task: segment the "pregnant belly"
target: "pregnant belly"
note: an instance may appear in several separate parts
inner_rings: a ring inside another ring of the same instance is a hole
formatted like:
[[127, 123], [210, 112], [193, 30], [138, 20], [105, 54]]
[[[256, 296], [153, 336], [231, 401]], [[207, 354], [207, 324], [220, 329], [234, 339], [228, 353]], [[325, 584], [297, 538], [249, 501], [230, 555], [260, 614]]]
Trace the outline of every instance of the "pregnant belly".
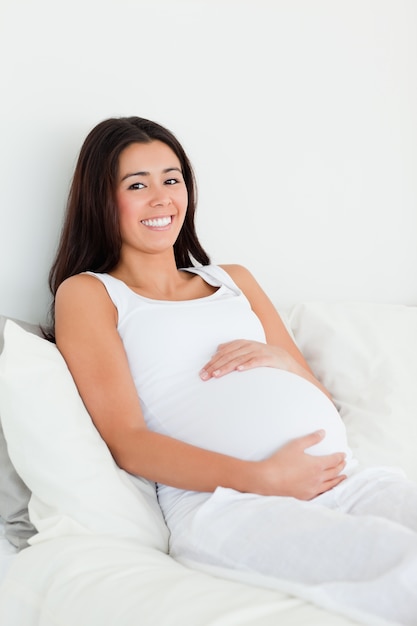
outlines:
[[332, 402], [315, 385], [296, 375], [285, 371], [269, 368], [258, 368], [247, 371], [231, 373], [221, 378], [203, 382], [196, 376], [181, 389], [181, 397], [175, 398], [179, 390], [166, 396], [169, 400], [164, 407], [154, 407], [159, 419], [148, 425], [154, 429], [200, 447], [249, 460], [259, 460], [268, 456], [292, 439], [311, 433], [319, 429], [324, 429], [327, 435], [320, 443], [307, 449], [308, 454], [321, 455], [337, 452], [346, 452], [348, 462], [352, 457], [347, 441], [345, 426]]

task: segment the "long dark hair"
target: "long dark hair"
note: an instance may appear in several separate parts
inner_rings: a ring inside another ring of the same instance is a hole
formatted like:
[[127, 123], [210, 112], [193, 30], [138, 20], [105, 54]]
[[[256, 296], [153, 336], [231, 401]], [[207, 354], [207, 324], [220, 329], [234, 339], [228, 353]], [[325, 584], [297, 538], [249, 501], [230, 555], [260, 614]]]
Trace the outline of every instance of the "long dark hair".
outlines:
[[53, 340], [54, 336], [54, 307], [56, 291], [61, 283], [68, 277], [86, 271], [91, 271], [103, 273], [111, 271], [119, 261], [121, 246], [118, 211], [114, 198], [115, 189], [121, 152], [132, 143], [148, 143], [157, 139], [169, 146], [179, 159], [188, 194], [188, 204], [185, 220], [174, 247], [175, 258], [177, 267], [191, 267], [196, 263], [206, 265], [211, 261], [200, 243], [196, 233], [194, 220], [196, 205], [196, 185], [192, 166], [181, 144], [169, 130], [152, 121], [138, 117], [123, 117], [105, 120], [92, 129], [84, 141], [77, 162], [69, 194], [65, 217], [57, 252], [49, 276], [49, 284], [53, 297], [50, 313], [51, 326], [48, 331], [48, 337]]

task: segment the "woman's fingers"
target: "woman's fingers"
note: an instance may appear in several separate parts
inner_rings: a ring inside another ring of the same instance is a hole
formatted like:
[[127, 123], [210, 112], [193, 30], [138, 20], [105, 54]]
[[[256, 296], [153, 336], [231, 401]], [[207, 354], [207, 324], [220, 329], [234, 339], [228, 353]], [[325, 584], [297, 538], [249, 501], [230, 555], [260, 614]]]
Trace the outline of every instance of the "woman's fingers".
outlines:
[[285, 495], [304, 500], [309, 500], [329, 490], [344, 480], [345, 476], [341, 474], [345, 464], [345, 456], [342, 452], [324, 456], [315, 456], [308, 454], [308, 448], [322, 440], [325, 435], [324, 430], [320, 430], [291, 441], [286, 444], [270, 457], [259, 463], [266, 469], [265, 480], [265, 495]]
[[[320, 463], [323, 470], [335, 471], [338, 469], [343, 469], [346, 461], [346, 455], [342, 452], [337, 452], [332, 454], [315, 457]], [[320, 429], [299, 438], [295, 440], [302, 449], [307, 452], [309, 448], [317, 444], [326, 437], [326, 433], [324, 429]]]
[[[323, 489], [324, 490], [319, 493], [323, 493], [335, 487], [347, 478], [347, 476], [345, 475], [340, 475], [336, 477], [323, 483]], [[321, 494], [316, 494], [319, 495]]]
[[208, 363], [204, 366], [200, 372], [200, 377], [204, 380], [214, 377], [219, 377], [236, 370], [238, 371], [255, 367], [272, 365], [274, 358], [273, 351], [269, 345], [260, 343], [242, 340], [238, 340], [229, 343], [220, 345], [216, 353]]
[[217, 351], [210, 360], [200, 371], [200, 375], [203, 380], [213, 377], [218, 377], [236, 369], [247, 357], [250, 347], [240, 342], [232, 342], [229, 344], [220, 345]]
[[298, 438], [293, 442], [304, 450], [320, 442], [325, 437], [326, 433], [324, 429], [320, 429], [318, 430]]

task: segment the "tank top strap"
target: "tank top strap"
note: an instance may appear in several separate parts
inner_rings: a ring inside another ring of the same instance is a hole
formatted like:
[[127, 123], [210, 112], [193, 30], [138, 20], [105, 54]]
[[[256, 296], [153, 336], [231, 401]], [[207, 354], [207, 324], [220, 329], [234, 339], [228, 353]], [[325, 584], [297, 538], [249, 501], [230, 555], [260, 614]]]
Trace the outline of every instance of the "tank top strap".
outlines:
[[118, 312], [119, 321], [128, 313], [132, 298], [134, 294], [123, 282], [105, 273], [98, 273], [90, 271], [87, 271], [83, 273], [93, 276], [103, 284], [110, 298]]
[[115, 299], [111, 296], [114, 296], [117, 300], [116, 296], [121, 295], [126, 291], [127, 286], [121, 281], [117, 279], [106, 273], [98, 273], [90, 271], [83, 272], [84, 273], [95, 277], [103, 283], [112, 299]]
[[208, 265], [206, 266], [181, 268], [185, 271], [197, 274], [203, 278], [207, 283], [213, 286], [219, 286], [223, 285], [225, 286], [237, 295], [241, 295], [242, 292], [227, 272], [217, 265]]

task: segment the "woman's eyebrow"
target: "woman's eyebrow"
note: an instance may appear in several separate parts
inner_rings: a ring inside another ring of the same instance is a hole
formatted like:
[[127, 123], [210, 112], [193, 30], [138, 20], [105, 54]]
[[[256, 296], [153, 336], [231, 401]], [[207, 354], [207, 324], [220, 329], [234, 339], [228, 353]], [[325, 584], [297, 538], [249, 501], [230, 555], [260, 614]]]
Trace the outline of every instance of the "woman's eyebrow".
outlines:
[[[139, 171], [137, 172], [129, 173], [122, 177], [121, 181], [123, 181], [130, 177], [141, 176], [149, 176], [151, 172], [145, 171]], [[174, 171], [178, 171], [178, 172], [182, 173], [181, 169], [177, 167], [168, 167], [170, 168], [166, 168], [161, 172], [164, 174]]]

